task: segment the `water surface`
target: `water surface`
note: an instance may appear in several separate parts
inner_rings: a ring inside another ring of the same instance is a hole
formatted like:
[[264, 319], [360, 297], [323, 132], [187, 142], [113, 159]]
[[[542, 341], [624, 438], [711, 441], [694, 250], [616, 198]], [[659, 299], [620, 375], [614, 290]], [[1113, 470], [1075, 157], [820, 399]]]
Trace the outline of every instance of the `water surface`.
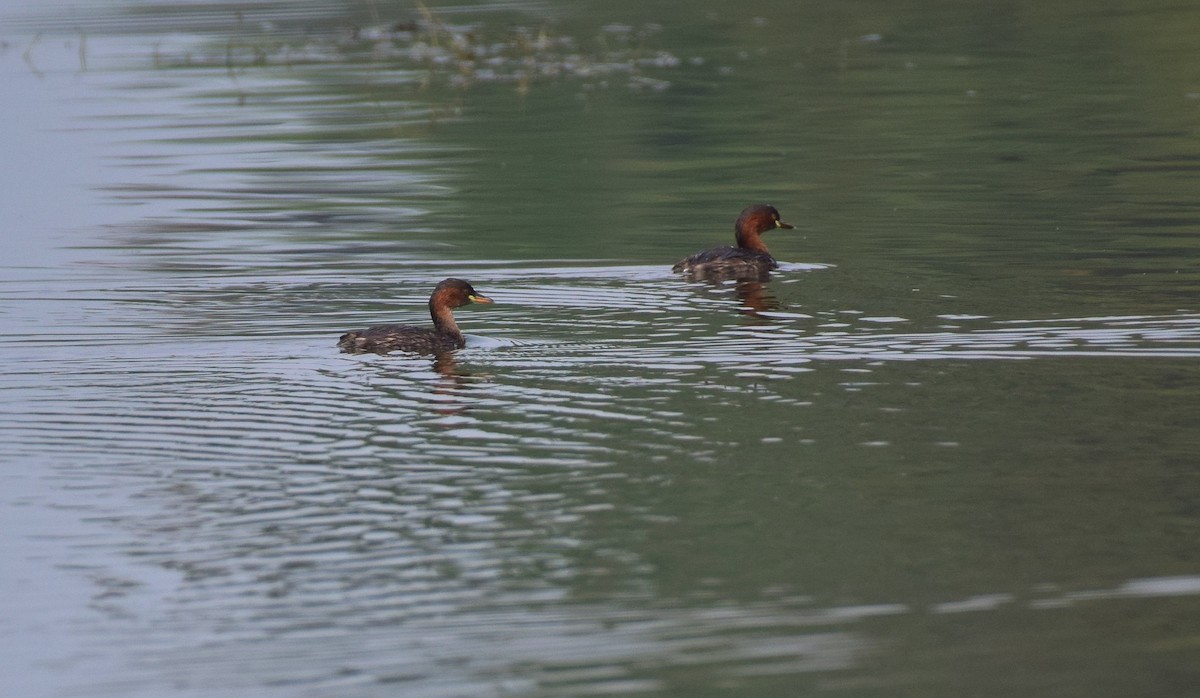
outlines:
[[[0, 59], [6, 87], [0, 317], [4, 621], [4, 671], [22, 695], [1090, 695], [1192, 695], [1200, 683], [1197, 437], [1200, 336], [1196, 232], [1197, 10], [1163, 3], [949, 8], [937, 3], [699, 4], [682, 16], [667, 3], [471, 3], [420, 8], [289, 3], [10, 6]], [[424, 322], [428, 290], [448, 275], [463, 276], [498, 303], [458, 311], [470, 345], [450, 358], [339, 355], [338, 334], [376, 322]], [[797, 228], [767, 237], [784, 267], [767, 281], [711, 284], [672, 276], [670, 263], [705, 246], [728, 243], [736, 211], [753, 201], [771, 201]]]

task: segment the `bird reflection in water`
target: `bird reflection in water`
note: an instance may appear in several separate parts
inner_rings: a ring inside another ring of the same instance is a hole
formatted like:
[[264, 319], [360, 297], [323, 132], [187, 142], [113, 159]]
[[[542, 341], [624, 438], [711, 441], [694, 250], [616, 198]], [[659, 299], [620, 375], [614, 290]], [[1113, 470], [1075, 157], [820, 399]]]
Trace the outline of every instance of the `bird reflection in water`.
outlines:
[[[431, 407], [432, 411], [443, 416], [454, 416], [464, 414], [470, 410], [470, 403], [465, 392], [474, 381], [473, 374], [461, 367], [456, 360], [454, 352], [439, 352], [434, 357], [430, 368], [439, 376], [433, 381]], [[450, 428], [451, 424], [443, 427]]]
[[756, 274], [751, 275], [708, 277], [700, 280], [713, 288], [725, 291], [730, 289], [739, 302], [738, 312], [750, 316], [765, 322], [772, 322], [771, 318], [760, 314], [780, 309], [780, 303], [778, 299], [771, 291], [765, 275], [761, 278]]
[[369, 372], [367, 380], [361, 382], [361, 388], [375, 394], [386, 404], [394, 405], [385, 412], [404, 421], [432, 416], [437, 419], [431, 424], [452, 429], [454, 421], [442, 423], [436, 420], [467, 414], [476, 401], [473, 392], [480, 381], [487, 381], [487, 377], [473, 373], [457, 361], [454, 352], [441, 352], [434, 355], [402, 357], [392, 356], [359, 364], [360, 368]]
[[768, 290], [767, 285], [763, 281], [756, 279], [742, 279], [737, 281], [734, 287], [734, 292], [741, 303], [740, 312], [767, 321], [771, 319], [759, 314], [764, 312], [777, 310], [780, 304], [777, 298]]

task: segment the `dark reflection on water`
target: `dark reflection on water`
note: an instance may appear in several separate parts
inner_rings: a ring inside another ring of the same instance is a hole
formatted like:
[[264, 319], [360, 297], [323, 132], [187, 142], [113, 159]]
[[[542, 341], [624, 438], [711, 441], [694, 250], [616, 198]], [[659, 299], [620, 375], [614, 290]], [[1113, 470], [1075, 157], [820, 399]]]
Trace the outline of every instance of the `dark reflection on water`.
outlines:
[[[15, 223], [0, 229], [13, 255], [0, 261], [0, 407], [6, 532], [4, 646], [28, 695], [546, 695], [649, 694], [1190, 695], [1198, 614], [1195, 392], [1200, 382], [1192, 128], [1195, 10], [1153, 5], [1114, 14], [1083, 3], [962, 8], [702, 3], [689, 14], [645, 2], [552, 7], [494, 2], [434, 8], [435, 29], [416, 10], [319, 4], [139, 5], [97, 12], [81, 36], [9, 39], [0, 56], [10, 92], [13, 144], [41, 153], [4, 192]], [[498, 302], [486, 312], [460, 311], [469, 347], [445, 357], [339, 355], [340, 332], [378, 322], [425, 322], [430, 285], [451, 274], [469, 279]], [[735, 213], [751, 201], [772, 201], [799, 227], [768, 239], [783, 268], [763, 281], [702, 283], [671, 274], [669, 263], [702, 246], [728, 242]], [[81, 181], [100, 202], [80, 203]]]

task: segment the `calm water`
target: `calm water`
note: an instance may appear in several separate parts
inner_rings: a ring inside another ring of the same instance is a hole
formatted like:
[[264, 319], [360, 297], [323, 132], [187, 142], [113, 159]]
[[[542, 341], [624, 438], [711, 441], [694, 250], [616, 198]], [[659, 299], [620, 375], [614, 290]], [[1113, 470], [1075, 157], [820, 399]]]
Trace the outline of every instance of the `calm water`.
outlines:
[[[406, 4], [248, 3], [0, 5], [3, 255], [0, 259], [0, 560], [0, 674], [12, 696], [505, 696], [509, 695], [1190, 696], [1200, 693], [1200, 83], [1200, 10], [1183, 3], [890, 3], [697, 2], [639, 2]], [[470, 345], [450, 359], [338, 355], [337, 335], [374, 322], [422, 322], [431, 285], [461, 275], [498, 303], [457, 313]], [[785, 267], [764, 284], [706, 284], [672, 276], [670, 263], [702, 247], [729, 242], [736, 212], [754, 201], [773, 202], [797, 228], [767, 238]]]

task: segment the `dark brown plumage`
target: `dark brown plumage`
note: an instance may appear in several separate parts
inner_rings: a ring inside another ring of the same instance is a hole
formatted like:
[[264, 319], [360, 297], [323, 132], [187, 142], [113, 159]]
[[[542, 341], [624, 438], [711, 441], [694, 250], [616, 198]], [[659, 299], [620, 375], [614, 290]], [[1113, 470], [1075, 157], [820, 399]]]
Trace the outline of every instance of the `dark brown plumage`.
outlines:
[[437, 284], [429, 300], [429, 308], [434, 328], [405, 325], [382, 325], [343, 334], [336, 345], [345, 353], [374, 353], [383, 354], [395, 351], [429, 354], [437, 354], [465, 347], [465, 340], [454, 319], [452, 309], [472, 303], [492, 304], [491, 299], [476, 292], [468, 282], [454, 278], [448, 278]]
[[794, 226], [781, 220], [779, 213], [772, 205], [750, 205], [742, 211], [735, 224], [735, 234], [736, 246], [724, 246], [705, 250], [685, 258], [673, 266], [673, 271], [703, 278], [762, 277], [779, 265], [761, 239], [763, 233], [776, 228], [792, 229]]

